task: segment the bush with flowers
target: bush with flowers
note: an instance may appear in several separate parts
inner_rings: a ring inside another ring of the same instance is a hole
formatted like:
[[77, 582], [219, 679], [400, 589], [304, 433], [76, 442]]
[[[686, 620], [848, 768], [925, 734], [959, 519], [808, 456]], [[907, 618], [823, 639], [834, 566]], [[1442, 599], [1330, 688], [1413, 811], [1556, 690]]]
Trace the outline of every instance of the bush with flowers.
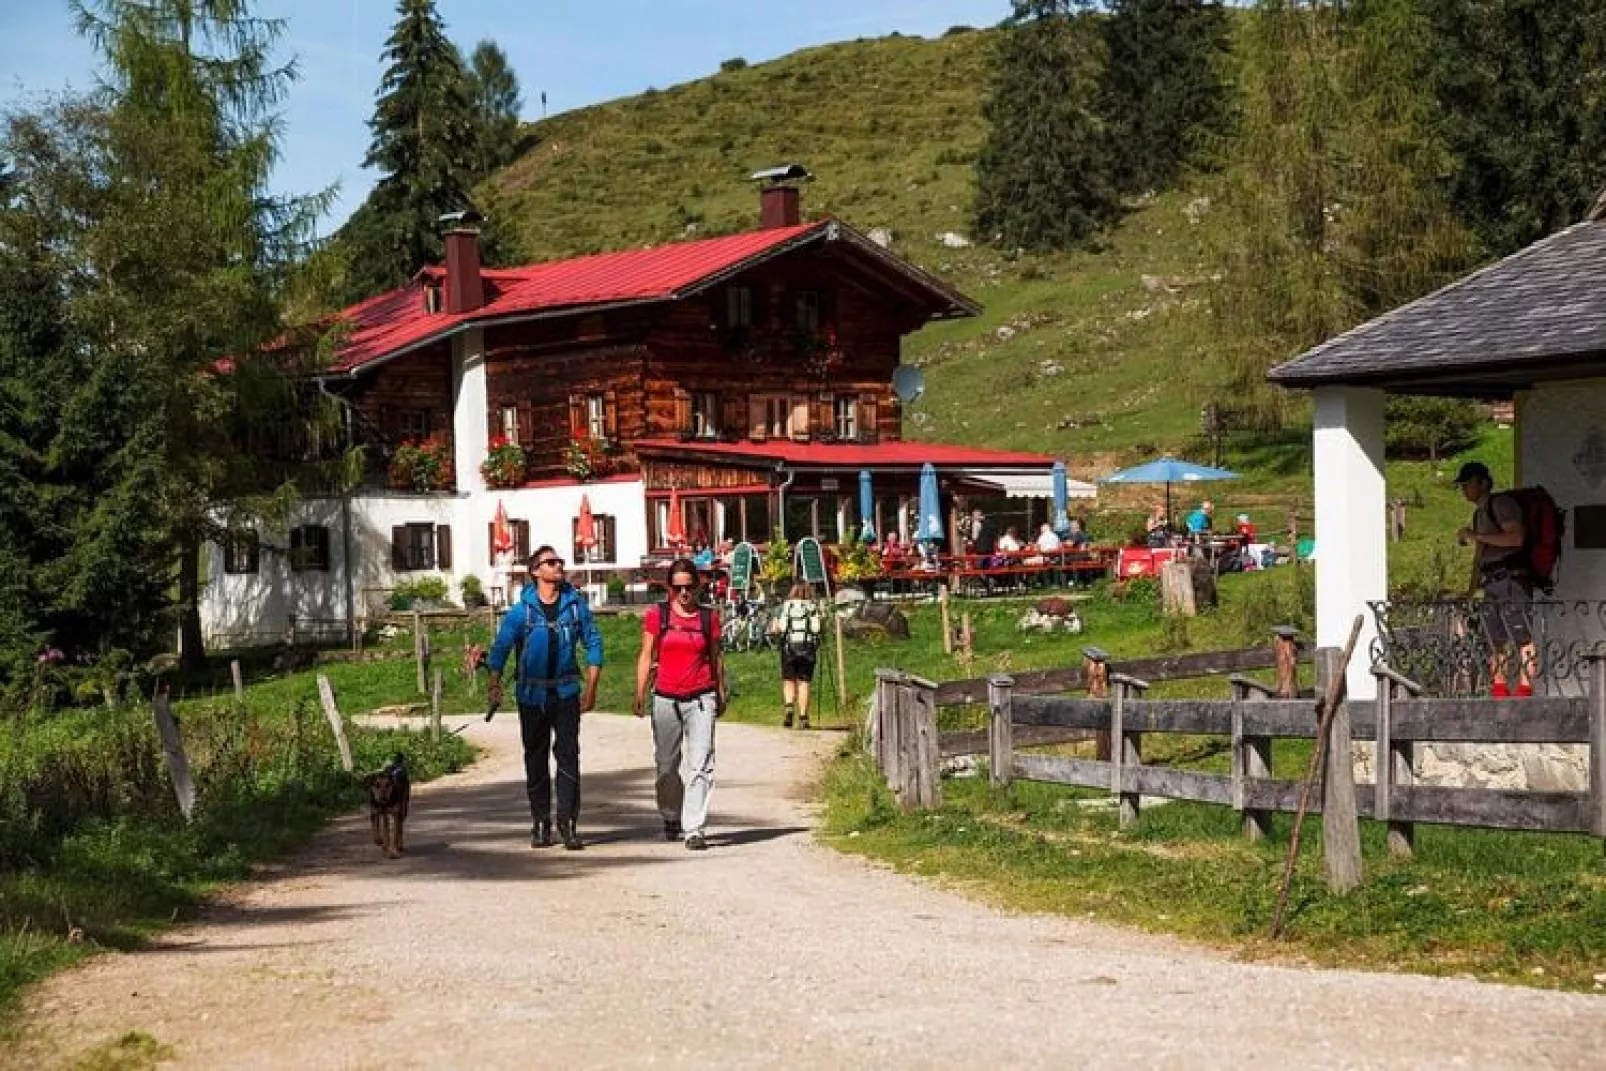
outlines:
[[388, 472], [390, 485], [394, 488], [424, 492], [444, 489], [451, 484], [452, 458], [445, 442], [434, 437], [421, 442], [405, 441], [395, 449]]
[[519, 444], [500, 434], [491, 438], [487, 455], [480, 468], [487, 486], [501, 488], [518, 486], [524, 482], [526, 459], [525, 451]]

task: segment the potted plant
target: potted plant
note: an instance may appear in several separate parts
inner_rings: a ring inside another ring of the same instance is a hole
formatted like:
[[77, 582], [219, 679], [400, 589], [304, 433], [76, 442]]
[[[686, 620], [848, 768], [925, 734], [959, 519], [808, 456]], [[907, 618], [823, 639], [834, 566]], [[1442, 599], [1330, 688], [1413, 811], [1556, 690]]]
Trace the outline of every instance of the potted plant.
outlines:
[[460, 588], [462, 604], [467, 609], [481, 608], [488, 604], [483, 589], [482, 584], [478, 576], [471, 574], [463, 577], [460, 582]]
[[434, 437], [423, 441], [406, 440], [397, 447], [392, 457], [388, 473], [390, 485], [394, 488], [424, 492], [444, 489], [450, 485], [451, 458], [445, 442]]
[[872, 594], [875, 581], [881, 576], [881, 566], [879, 556], [869, 544], [855, 541], [836, 548], [837, 569], [835, 573], [840, 584], [859, 587], [868, 596]]
[[503, 488], [519, 486], [524, 482], [526, 459], [525, 451], [519, 444], [499, 434], [491, 438], [487, 455], [481, 466], [481, 472], [488, 487]]
[[792, 546], [777, 528], [764, 552], [762, 562], [756, 575], [772, 602], [784, 597], [793, 575]]
[[589, 436], [581, 436], [570, 440], [563, 450], [563, 461], [565, 469], [576, 479], [582, 481], [608, 475], [613, 469], [612, 446]]

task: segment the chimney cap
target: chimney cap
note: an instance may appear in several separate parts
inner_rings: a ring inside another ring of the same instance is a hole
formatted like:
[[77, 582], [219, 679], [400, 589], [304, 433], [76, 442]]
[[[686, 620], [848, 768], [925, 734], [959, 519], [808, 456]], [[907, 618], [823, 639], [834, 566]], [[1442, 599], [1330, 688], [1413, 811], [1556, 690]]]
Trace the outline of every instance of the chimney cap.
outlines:
[[813, 175], [801, 164], [792, 163], [760, 170], [753, 173], [750, 177], [750, 181], [760, 181], [776, 184], [792, 181], [803, 182], [812, 181]]
[[468, 208], [446, 213], [438, 217], [439, 224], [446, 230], [453, 230], [476, 225], [484, 222], [485, 218], [482, 214], [472, 208]]

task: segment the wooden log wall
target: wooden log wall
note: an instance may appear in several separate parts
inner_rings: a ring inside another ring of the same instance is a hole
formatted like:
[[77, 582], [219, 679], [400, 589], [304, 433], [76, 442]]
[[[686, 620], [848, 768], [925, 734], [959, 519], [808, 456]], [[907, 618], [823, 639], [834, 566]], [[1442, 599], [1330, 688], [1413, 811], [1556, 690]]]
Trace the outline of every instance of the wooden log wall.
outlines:
[[412, 414], [423, 414], [429, 435], [444, 440], [450, 447], [453, 442], [451, 348], [449, 343], [442, 343], [388, 361], [360, 379], [347, 396], [359, 415], [360, 431], [365, 437], [376, 434], [385, 445], [393, 446], [411, 435]]

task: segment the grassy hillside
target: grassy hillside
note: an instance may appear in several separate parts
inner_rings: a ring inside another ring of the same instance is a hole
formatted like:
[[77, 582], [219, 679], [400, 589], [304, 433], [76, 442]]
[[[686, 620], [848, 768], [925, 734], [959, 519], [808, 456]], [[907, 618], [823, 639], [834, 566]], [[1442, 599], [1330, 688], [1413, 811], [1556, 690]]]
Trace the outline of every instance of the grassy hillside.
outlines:
[[859, 227], [891, 229], [897, 251], [958, 284], [987, 307], [981, 319], [929, 329], [910, 341], [906, 357], [928, 369], [929, 394], [912, 412], [907, 432], [915, 437], [1044, 450], [1080, 457], [1112, 451], [1134, 454], [1186, 440], [1197, 426], [1203, 388], [1220, 372], [1210, 356], [1199, 288], [1211, 218], [1200, 201], [1185, 194], [1166, 195], [1134, 212], [1100, 252], [1056, 257], [1012, 257], [981, 245], [948, 249], [937, 236], [968, 233], [972, 161], [984, 135], [981, 107], [989, 32], [971, 32], [935, 40], [895, 37], [809, 49], [764, 65], [726, 71], [696, 82], [559, 116], [534, 127], [537, 145], [490, 183], [485, 200], [522, 256], [544, 258], [739, 230], [753, 225], [757, 198], [746, 176], [761, 166], [798, 160], [817, 175], [805, 194], [808, 213], [831, 213]]
[[[1052, 255], [1020, 255], [991, 248], [970, 232], [972, 165], [985, 133], [981, 112], [990, 33], [982, 30], [931, 40], [895, 36], [808, 49], [763, 65], [725, 70], [698, 81], [562, 115], [531, 127], [534, 146], [481, 190], [485, 205], [521, 258], [540, 259], [732, 232], [755, 224], [758, 197], [747, 176], [762, 166], [801, 161], [817, 176], [805, 193], [805, 212], [833, 214], [864, 230], [888, 228], [899, 253], [954, 283], [985, 305], [982, 317], [929, 327], [906, 342], [904, 359], [927, 369], [927, 394], [907, 412], [905, 434], [911, 438], [1034, 450], [1069, 458], [1073, 475], [1089, 478], [1168, 449], [1209, 460], [1199, 439], [1200, 408], [1228, 374], [1208, 307], [1213, 247], [1226, 223], [1201, 186], [1146, 197], [1091, 251]], [[1229, 442], [1222, 462], [1246, 475], [1216, 495], [1228, 512], [1248, 509], [1264, 530], [1280, 531], [1291, 508], [1310, 526], [1309, 431], [1297, 427], [1278, 439]], [[1390, 494], [1412, 503], [1412, 528], [1391, 557], [1397, 581], [1466, 574], [1450, 537], [1465, 508], [1439, 465], [1397, 464], [1390, 466]], [[1101, 492], [1102, 534], [1118, 535], [1157, 489]], [[1498, 471], [1510, 465], [1510, 434], [1491, 429], [1479, 448]], [[940, 238], [960, 234], [974, 244], [954, 249]]]

